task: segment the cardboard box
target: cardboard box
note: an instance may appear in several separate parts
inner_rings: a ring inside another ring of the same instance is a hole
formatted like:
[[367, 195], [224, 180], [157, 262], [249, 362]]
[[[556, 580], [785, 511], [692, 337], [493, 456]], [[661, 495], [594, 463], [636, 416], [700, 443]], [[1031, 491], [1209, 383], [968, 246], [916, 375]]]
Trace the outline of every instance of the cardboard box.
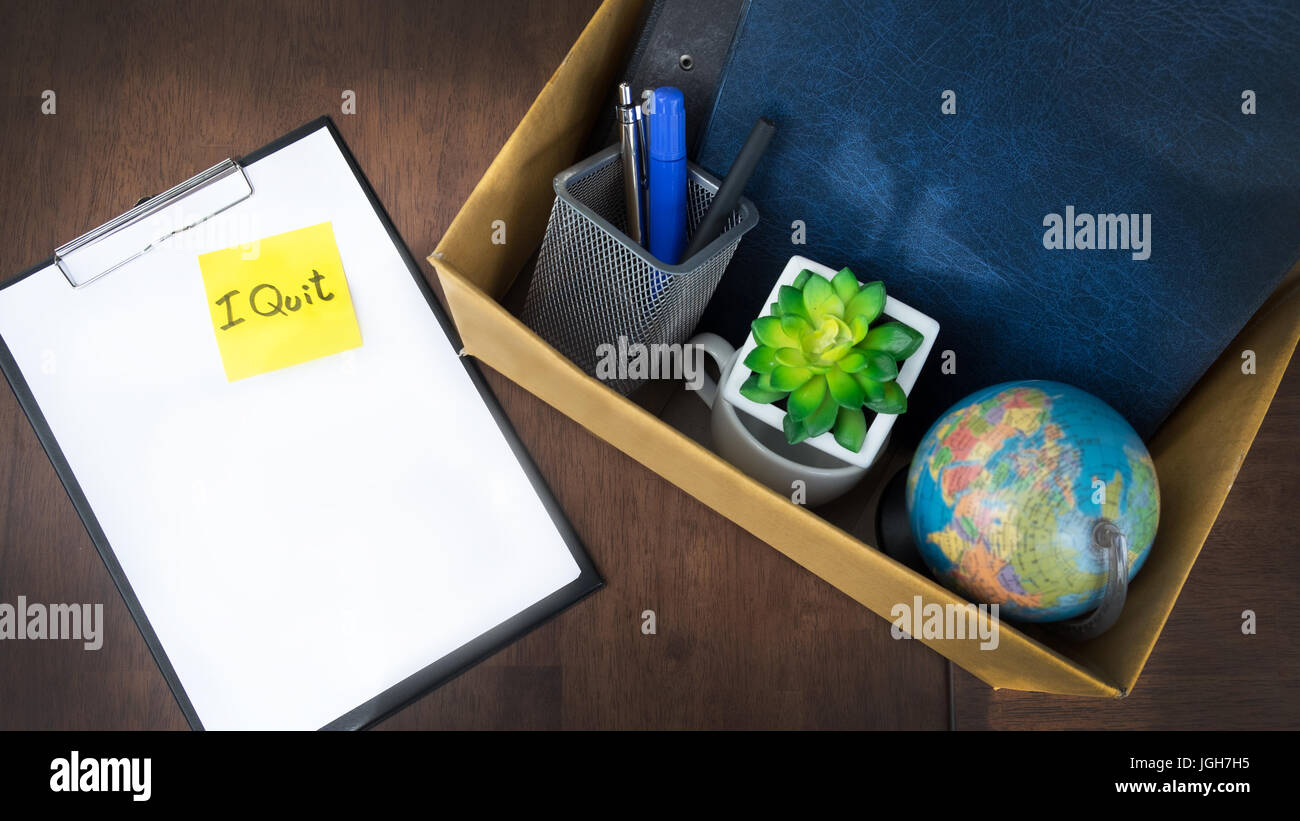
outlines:
[[[500, 302], [542, 240], [553, 199], [552, 176], [579, 160], [589, 132], [635, 37], [641, 3], [631, 0], [606, 0], [485, 174], [430, 257], [468, 355], [476, 357], [887, 620], [896, 603], [963, 604], [964, 600], [743, 474], [677, 430], [585, 374], [516, 319]], [[1162, 499], [1161, 523], [1148, 561], [1131, 586], [1119, 624], [1098, 639], [1076, 645], [1002, 622], [997, 649], [981, 650], [979, 638], [921, 640], [993, 687], [1100, 697], [1120, 697], [1132, 690], [1228, 493], [1300, 337], [1300, 270], [1297, 266], [1148, 444], [1156, 463]], [[509, 242], [495, 245], [491, 240], [495, 220], [505, 220]], [[1242, 372], [1242, 353], [1255, 351], [1256, 373]]]

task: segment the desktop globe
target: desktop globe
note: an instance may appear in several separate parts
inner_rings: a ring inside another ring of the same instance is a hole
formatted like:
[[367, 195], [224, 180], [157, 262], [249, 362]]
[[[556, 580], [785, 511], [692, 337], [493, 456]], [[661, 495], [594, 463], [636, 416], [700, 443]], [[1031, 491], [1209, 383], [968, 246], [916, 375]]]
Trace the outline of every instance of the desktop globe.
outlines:
[[1000, 616], [1032, 622], [1054, 622], [1081, 616], [1100, 605], [1106, 581], [1105, 559], [1091, 547], [1094, 526], [1101, 517], [1114, 523], [1128, 541], [1129, 580], [1140, 570], [1149, 552], [1159, 519], [1159, 497], [1154, 465], [1140, 437], [1116, 411], [1096, 397], [1068, 385], [1047, 380], [1003, 383], [974, 393], [943, 414], [925, 435], [912, 461], [905, 492], [910, 531], [923, 560], [942, 583], [975, 602], [998, 604]]

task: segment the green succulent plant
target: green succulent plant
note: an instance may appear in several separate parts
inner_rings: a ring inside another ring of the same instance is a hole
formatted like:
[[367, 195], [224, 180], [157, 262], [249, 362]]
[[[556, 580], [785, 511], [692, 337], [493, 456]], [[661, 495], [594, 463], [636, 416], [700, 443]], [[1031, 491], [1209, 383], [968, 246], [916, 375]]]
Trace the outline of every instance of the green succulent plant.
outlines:
[[918, 349], [923, 339], [919, 332], [895, 320], [871, 326], [881, 315], [886, 297], [884, 284], [876, 280], [862, 285], [847, 267], [830, 279], [804, 269], [791, 285], [781, 287], [769, 313], [752, 322], [752, 334], [757, 344], [743, 362], [752, 372], [739, 390], [744, 397], [762, 404], [785, 402], [784, 432], [791, 445], [832, 430], [839, 445], [854, 453], [860, 452], [868, 428], [863, 407], [877, 413], [902, 414], [907, 408], [907, 396], [896, 381], [899, 365]]

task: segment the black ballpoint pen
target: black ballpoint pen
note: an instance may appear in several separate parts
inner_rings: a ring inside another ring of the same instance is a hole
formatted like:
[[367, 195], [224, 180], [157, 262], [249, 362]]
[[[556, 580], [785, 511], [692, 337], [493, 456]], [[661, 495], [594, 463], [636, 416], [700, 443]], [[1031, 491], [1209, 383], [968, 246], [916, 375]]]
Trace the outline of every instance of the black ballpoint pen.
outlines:
[[775, 131], [775, 125], [767, 117], [761, 117], [755, 124], [712, 201], [709, 208], [680, 259], [684, 262], [698, 253], [721, 233], [727, 219], [734, 209], [759, 160], [766, 149]]

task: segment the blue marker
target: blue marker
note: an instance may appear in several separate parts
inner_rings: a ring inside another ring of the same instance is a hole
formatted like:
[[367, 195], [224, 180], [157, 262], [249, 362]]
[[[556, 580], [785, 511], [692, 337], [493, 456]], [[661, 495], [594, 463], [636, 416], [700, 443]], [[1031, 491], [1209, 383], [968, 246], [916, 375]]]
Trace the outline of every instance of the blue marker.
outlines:
[[684, 97], [682, 92], [674, 87], [661, 87], [654, 90], [650, 102], [648, 118], [647, 177], [648, 251], [665, 264], [674, 265], [679, 263], [687, 241], [687, 174]]

